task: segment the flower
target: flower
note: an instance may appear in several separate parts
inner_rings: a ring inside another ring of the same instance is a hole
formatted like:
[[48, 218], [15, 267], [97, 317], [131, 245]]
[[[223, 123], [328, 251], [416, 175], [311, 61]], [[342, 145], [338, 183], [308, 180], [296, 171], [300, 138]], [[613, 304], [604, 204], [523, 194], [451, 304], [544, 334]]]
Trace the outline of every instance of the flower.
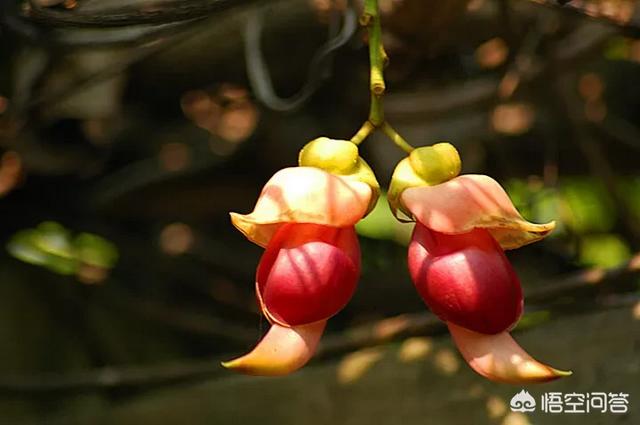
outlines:
[[521, 383], [547, 381], [571, 374], [540, 363], [525, 352], [508, 333], [518, 322], [523, 310], [523, 296], [519, 280], [504, 253], [504, 249], [514, 249], [541, 239], [553, 230], [555, 223], [537, 224], [528, 222], [522, 218], [499, 183], [485, 175], [464, 175], [456, 177], [460, 169], [460, 159], [454, 147], [445, 142], [429, 147], [418, 148], [397, 166], [389, 192], [391, 207], [395, 214], [399, 209], [416, 222], [408, 252], [408, 264], [411, 277], [420, 295], [432, 311], [446, 323], [455, 343], [467, 362], [475, 371], [491, 380], [510, 383]]
[[285, 375], [303, 367], [314, 354], [328, 320], [345, 306], [355, 291], [360, 272], [360, 250], [354, 226], [375, 204], [378, 194], [378, 185], [369, 167], [358, 155], [357, 147], [349, 142], [322, 138], [311, 142], [303, 148], [299, 160], [300, 166], [280, 170], [268, 181], [261, 193], [253, 211], [247, 215], [231, 213], [232, 222], [249, 240], [266, 248], [257, 268], [256, 277], [256, 293], [261, 310], [271, 324], [271, 328], [254, 349], [246, 355], [222, 364], [227, 368], [250, 375]]

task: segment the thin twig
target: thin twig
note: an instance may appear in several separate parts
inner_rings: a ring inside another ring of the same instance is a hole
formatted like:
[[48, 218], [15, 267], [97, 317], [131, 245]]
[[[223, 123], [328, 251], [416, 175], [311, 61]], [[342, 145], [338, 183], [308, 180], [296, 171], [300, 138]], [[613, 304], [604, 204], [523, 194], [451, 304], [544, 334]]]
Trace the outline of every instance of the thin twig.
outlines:
[[167, 327], [201, 336], [223, 338], [244, 345], [249, 345], [255, 341], [256, 335], [256, 329], [251, 328], [237, 324], [212, 315], [191, 312], [149, 299], [132, 296], [121, 292], [112, 295], [107, 301], [113, 306], [125, 309], [130, 313], [147, 320], [152, 320]]
[[[30, 100], [25, 107], [27, 110], [31, 110], [42, 105], [59, 102], [92, 85], [119, 74], [123, 72], [133, 65], [139, 62], [150, 58], [168, 48], [172, 48], [187, 40], [192, 36], [196, 34], [198, 27], [192, 27], [172, 37], [166, 37], [149, 44], [140, 47], [130, 55], [98, 71], [84, 75], [52, 92], [45, 95], [41, 95]], [[11, 111], [20, 114], [26, 111]]]
[[158, 25], [121, 29], [100, 29], [96, 30], [78, 29], [56, 29], [44, 28], [14, 16], [5, 16], [1, 22], [5, 24], [8, 29], [22, 38], [32, 43], [36, 43], [40, 46], [49, 48], [54, 47], [61, 47], [72, 49], [89, 48], [93, 49], [123, 47], [150, 43], [184, 31], [192, 26], [198, 19]]
[[51, 393], [63, 391], [76, 392], [114, 388], [154, 386], [179, 382], [195, 378], [201, 379], [213, 376], [222, 372], [219, 363], [219, 359], [207, 359], [203, 360], [189, 360], [156, 366], [122, 367], [107, 367], [84, 372], [65, 372], [38, 374], [29, 376], [4, 374], [0, 382], [0, 393]]

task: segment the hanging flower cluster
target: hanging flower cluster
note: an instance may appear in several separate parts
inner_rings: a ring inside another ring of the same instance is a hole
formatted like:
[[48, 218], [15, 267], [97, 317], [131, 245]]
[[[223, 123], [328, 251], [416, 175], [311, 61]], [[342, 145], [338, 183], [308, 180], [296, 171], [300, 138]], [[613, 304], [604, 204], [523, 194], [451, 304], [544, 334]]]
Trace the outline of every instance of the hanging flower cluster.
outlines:
[[[415, 149], [396, 168], [389, 187], [389, 204], [396, 217], [400, 212], [416, 223], [408, 253], [409, 272], [418, 292], [430, 309], [446, 323], [462, 355], [476, 372], [492, 380], [512, 383], [548, 381], [568, 374], [535, 361], [508, 334], [523, 312], [523, 297], [520, 283], [503, 250], [516, 248], [543, 238], [553, 229], [555, 223], [535, 224], [525, 221], [516, 210], [503, 189], [495, 180], [483, 175], [459, 175], [460, 159], [454, 147], [446, 142]], [[243, 357], [224, 363], [227, 368], [250, 375], [285, 375], [302, 367], [313, 356], [328, 320], [346, 305], [355, 291], [360, 272], [360, 251], [354, 225], [372, 209], [379, 195], [379, 186], [371, 169], [359, 155], [357, 146], [349, 141], [319, 138], [306, 145], [300, 153], [299, 166], [279, 171], [267, 182], [251, 215], [231, 214], [233, 224], [250, 240], [266, 248], [256, 271], [256, 295], [262, 311], [271, 324], [271, 328], [253, 351]]]
[[320, 138], [310, 142], [300, 151], [299, 166], [278, 171], [265, 185], [253, 211], [249, 215], [231, 214], [233, 224], [251, 241], [265, 248], [256, 273], [256, 293], [261, 310], [271, 324], [270, 330], [249, 354], [222, 364], [226, 368], [250, 375], [286, 375], [304, 366], [314, 354], [328, 320], [347, 304], [355, 290], [360, 273], [360, 251], [354, 225], [372, 210], [380, 193], [379, 185], [372, 170], [359, 155], [358, 145], [374, 131], [380, 130], [409, 155], [396, 166], [389, 186], [388, 201], [395, 218], [416, 223], [408, 251], [408, 268], [417, 291], [431, 310], [446, 323], [456, 345], [471, 368], [488, 379], [499, 382], [520, 383], [549, 381], [569, 374], [536, 361], [514, 341], [509, 333], [523, 313], [523, 295], [519, 280], [504, 252], [542, 239], [554, 229], [554, 223], [532, 224], [522, 218], [499, 183], [485, 175], [460, 175], [461, 163], [457, 150], [448, 142], [413, 149], [385, 120], [382, 99], [385, 89], [383, 70], [387, 58], [382, 42], [378, 0], [365, 0], [361, 22], [369, 30], [370, 78], [371, 105], [369, 117], [350, 141]]

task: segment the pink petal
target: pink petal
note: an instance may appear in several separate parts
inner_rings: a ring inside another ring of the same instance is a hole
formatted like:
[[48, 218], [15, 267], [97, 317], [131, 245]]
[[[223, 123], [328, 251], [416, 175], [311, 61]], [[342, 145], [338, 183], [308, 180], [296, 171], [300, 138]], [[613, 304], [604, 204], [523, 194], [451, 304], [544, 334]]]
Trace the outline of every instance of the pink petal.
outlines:
[[562, 377], [569, 376], [572, 372], [558, 370], [539, 362], [526, 353], [507, 332], [491, 335], [477, 333], [451, 323], [447, 323], [455, 344], [471, 368], [481, 375], [492, 381], [514, 384], [520, 384], [551, 381]]
[[477, 228], [486, 228], [504, 249], [513, 249], [540, 240], [553, 230], [555, 223], [539, 224], [530, 223], [522, 218], [500, 184], [490, 177], [483, 175], [463, 175], [437, 185], [408, 188], [402, 192], [401, 202], [412, 214], [415, 219], [427, 227], [441, 233], [454, 234], [465, 233]]
[[327, 321], [321, 321], [316, 323], [288, 328], [274, 323], [263, 338], [251, 352], [243, 356], [221, 364], [226, 368], [246, 375], [264, 376], [277, 376], [289, 374], [304, 366], [314, 354], [325, 327]]
[[247, 215], [231, 213], [232, 222], [248, 239], [264, 247], [281, 224], [290, 222], [320, 224], [335, 227], [346, 227], [354, 225], [367, 213], [372, 195], [372, 189], [368, 184], [332, 174], [314, 167], [292, 167], [278, 171], [265, 185], [252, 213]]

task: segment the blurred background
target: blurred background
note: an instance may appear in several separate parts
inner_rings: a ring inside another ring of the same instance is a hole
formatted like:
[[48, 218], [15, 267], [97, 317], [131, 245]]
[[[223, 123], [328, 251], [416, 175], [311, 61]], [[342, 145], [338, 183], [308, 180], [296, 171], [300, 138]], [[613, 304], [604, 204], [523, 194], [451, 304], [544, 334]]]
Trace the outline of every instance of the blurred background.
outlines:
[[[461, 151], [464, 173], [488, 173], [503, 184], [524, 216], [537, 223], [557, 219], [557, 230], [543, 242], [509, 253], [526, 291], [526, 313], [513, 335], [534, 357], [575, 374], [561, 381], [527, 388], [537, 400], [545, 391], [630, 393], [628, 414], [511, 413], [508, 400], [522, 388], [488, 382], [471, 372], [450, 342], [446, 329], [427, 310], [413, 288], [406, 269], [406, 246], [412, 226], [394, 221], [384, 200], [359, 226], [364, 270], [357, 294], [345, 310], [331, 320], [317, 356], [308, 367], [289, 377], [268, 379], [237, 376], [219, 367], [219, 362], [250, 350], [269, 325], [259, 314], [254, 295], [254, 274], [261, 252], [230, 225], [228, 211], [249, 213], [263, 184], [278, 169], [296, 164], [298, 149], [317, 136], [350, 139], [367, 115], [369, 98], [366, 35], [356, 24], [362, 4], [345, 0], [1, 0], [0, 35], [0, 424], [505, 424], [638, 424], [640, 417], [640, 13], [634, 0], [447, 0], [382, 0], [384, 42], [390, 56], [385, 103], [387, 118], [414, 147], [449, 140]], [[382, 137], [374, 136], [360, 149], [384, 187], [403, 153]]]

